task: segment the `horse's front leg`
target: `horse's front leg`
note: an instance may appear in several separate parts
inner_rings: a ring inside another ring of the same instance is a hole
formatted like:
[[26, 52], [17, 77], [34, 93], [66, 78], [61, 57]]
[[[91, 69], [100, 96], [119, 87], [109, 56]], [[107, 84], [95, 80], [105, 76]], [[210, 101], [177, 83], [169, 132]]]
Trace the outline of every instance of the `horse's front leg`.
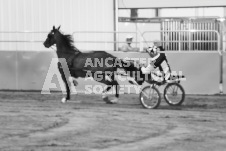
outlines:
[[73, 77], [69, 77], [70, 84], [70, 88], [71, 94], [77, 94], [76, 87], [78, 84], [77, 80], [75, 80], [77, 79]]
[[70, 101], [70, 88], [68, 84], [69, 82], [69, 77], [65, 77], [67, 76], [65, 75], [62, 67], [60, 63], [58, 63], [58, 68], [61, 75], [63, 81], [66, 87], [66, 91], [67, 95], [66, 93], [66, 99], [64, 96], [61, 101], [63, 103], [64, 103], [68, 101], [69, 99]]

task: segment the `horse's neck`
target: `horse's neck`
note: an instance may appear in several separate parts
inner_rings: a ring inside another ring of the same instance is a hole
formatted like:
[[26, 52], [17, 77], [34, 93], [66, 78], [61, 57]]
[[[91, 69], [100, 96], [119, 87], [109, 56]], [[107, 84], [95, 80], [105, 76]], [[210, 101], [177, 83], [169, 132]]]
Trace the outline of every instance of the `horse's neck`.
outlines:
[[57, 54], [58, 58], [66, 58], [71, 56], [75, 54], [76, 54], [76, 52], [80, 53], [80, 51], [69, 44], [66, 43], [65, 45], [65, 39], [62, 39], [62, 38], [60, 35], [57, 39], [56, 45], [57, 49]]
[[58, 52], [63, 53], [71, 53], [74, 51], [72, 49], [67, 47], [64, 45], [60, 43], [57, 43], [56, 46]]

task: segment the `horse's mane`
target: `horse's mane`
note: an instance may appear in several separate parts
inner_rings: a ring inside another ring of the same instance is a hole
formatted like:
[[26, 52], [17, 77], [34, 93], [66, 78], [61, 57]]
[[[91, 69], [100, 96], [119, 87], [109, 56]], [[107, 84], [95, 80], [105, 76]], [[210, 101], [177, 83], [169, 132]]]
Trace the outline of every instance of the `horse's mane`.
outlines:
[[61, 34], [62, 38], [62, 43], [71, 50], [78, 51], [79, 51], [74, 45], [74, 41], [72, 36], [71, 35], [67, 35]]

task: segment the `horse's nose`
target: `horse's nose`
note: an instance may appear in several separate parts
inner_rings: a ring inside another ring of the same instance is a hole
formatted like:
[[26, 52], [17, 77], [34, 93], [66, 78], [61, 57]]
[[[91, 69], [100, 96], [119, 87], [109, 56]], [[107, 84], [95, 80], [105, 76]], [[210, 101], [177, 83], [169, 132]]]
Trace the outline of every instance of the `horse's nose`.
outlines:
[[47, 48], [46, 42], [43, 42], [43, 45]]

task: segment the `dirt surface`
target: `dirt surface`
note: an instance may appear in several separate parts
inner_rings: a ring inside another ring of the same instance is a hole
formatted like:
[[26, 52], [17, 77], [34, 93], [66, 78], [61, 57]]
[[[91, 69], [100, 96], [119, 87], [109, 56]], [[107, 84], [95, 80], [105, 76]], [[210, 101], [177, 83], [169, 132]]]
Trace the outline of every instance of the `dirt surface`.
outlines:
[[0, 92], [0, 151], [6, 150], [10, 151], [17, 150], [31, 151], [35, 150], [51, 150], [55, 151], [68, 150], [75, 150], [82, 151], [91, 150], [124, 151], [146, 151], [150, 150], [159, 151], [171, 150], [175, 151], [190, 150], [203, 151], [226, 150], [226, 96], [197, 96], [187, 95], [185, 101], [181, 107], [174, 107], [167, 105], [163, 99], [158, 109], [143, 109], [138, 100], [138, 95], [133, 94], [121, 95], [119, 103], [113, 105], [104, 103], [101, 99], [101, 95], [86, 95], [80, 94], [72, 96], [72, 100], [63, 105], [61, 102], [62, 94], [58, 93], [53, 93], [50, 95], [43, 95], [37, 92]]

